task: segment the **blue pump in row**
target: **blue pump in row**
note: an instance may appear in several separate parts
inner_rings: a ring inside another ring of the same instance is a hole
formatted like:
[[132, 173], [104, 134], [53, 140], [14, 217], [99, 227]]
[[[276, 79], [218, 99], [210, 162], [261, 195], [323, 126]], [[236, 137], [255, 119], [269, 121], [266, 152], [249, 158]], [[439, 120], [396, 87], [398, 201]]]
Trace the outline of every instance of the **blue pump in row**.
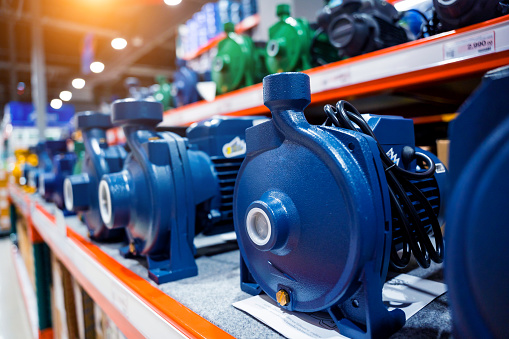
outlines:
[[112, 127], [110, 115], [94, 112], [82, 112], [77, 115], [76, 120], [76, 129], [82, 131], [83, 141], [85, 149], [85, 154], [81, 174], [72, 175], [66, 178], [64, 184], [64, 198], [66, 209], [73, 212], [82, 211], [84, 219], [92, 239], [102, 241], [123, 238], [125, 232], [121, 229], [115, 230], [108, 229], [104, 224], [100, 216], [98, 198], [98, 187], [101, 177], [105, 174], [121, 171], [122, 167], [127, 154], [123, 146], [108, 146], [106, 139], [106, 131]]
[[99, 185], [99, 203], [101, 216], [104, 223], [110, 229], [125, 228], [130, 242], [129, 247], [122, 252], [126, 255], [142, 255], [147, 257], [150, 278], [158, 283], [162, 283], [196, 275], [197, 268], [194, 258], [195, 251], [193, 240], [197, 232], [215, 233], [216, 228], [233, 230], [232, 215], [232, 200], [235, 178], [245, 153], [245, 129], [261, 118], [229, 118], [220, 117], [201, 122], [190, 127], [185, 138], [169, 132], [156, 132], [155, 127], [162, 119], [162, 107], [159, 103], [147, 101], [121, 100], [112, 105], [112, 122], [122, 127], [131, 151], [126, 160], [122, 171], [104, 175]]
[[64, 182], [65, 178], [73, 173], [73, 169], [76, 162], [77, 158], [74, 152], [67, 152], [54, 155], [52, 159], [52, 168], [51, 172], [39, 173], [39, 192], [44, 199], [49, 202], [53, 202], [58, 208], [64, 211], [64, 215], [71, 214], [65, 210], [64, 201]]
[[39, 185], [39, 180], [41, 173], [48, 173], [52, 171], [53, 166], [53, 162], [52, 160], [55, 155], [65, 153], [67, 152], [67, 144], [66, 140], [50, 140], [43, 142], [39, 142], [35, 147], [35, 152], [38, 158], [38, 165], [36, 169], [29, 172], [27, 178], [29, 186], [38, 189]]
[[[342, 334], [353, 337], [388, 336], [402, 327], [406, 318], [401, 310], [388, 311], [382, 300], [382, 288], [390, 263], [396, 266], [405, 265], [406, 255], [398, 257], [398, 248], [407, 254], [416, 242], [423, 248], [433, 247], [427, 233], [441, 233], [438, 219], [444, 208], [446, 169], [438, 159], [430, 153], [414, 148], [413, 121], [397, 117], [363, 115], [367, 125], [374, 133], [373, 137], [359, 131], [362, 121], [357, 119], [351, 129], [309, 125], [302, 110], [310, 103], [310, 88], [308, 75], [301, 73], [280, 73], [265, 77], [263, 83], [265, 105], [271, 110], [273, 119], [246, 130], [247, 154], [237, 178], [234, 197], [234, 223], [242, 259], [241, 266], [241, 286], [244, 291], [254, 294], [264, 291], [285, 310], [305, 312], [328, 311]], [[421, 253], [423, 266], [429, 265], [429, 257], [438, 262], [442, 261], [441, 245], [437, 245], [438, 252]], [[401, 190], [389, 185], [397, 171], [405, 174], [409, 179], [399, 179]], [[407, 210], [398, 215], [397, 210], [413, 205], [417, 208], [413, 220], [398, 220], [414, 212]], [[390, 202], [394, 198], [404, 202], [408, 199], [408, 205], [396, 206]], [[420, 240], [406, 229], [403, 224], [422, 234]], [[392, 165], [382, 162], [381, 151], [388, 156]], [[419, 162], [427, 159], [428, 170]], [[427, 178], [422, 178], [417, 172], [425, 173]]]
[[480, 86], [459, 109], [459, 115], [451, 124], [449, 129], [450, 145], [450, 182], [452, 190], [447, 211], [446, 240], [448, 238], [445, 267], [445, 276], [448, 287], [454, 327], [454, 336], [458, 338], [505, 338], [509, 332], [509, 264], [507, 247], [509, 243], [509, 198], [509, 179], [507, 172], [509, 165], [509, 112], [506, 99], [509, 92], [509, 66], [487, 73]]
[[174, 79], [172, 85], [172, 91], [173, 101], [177, 107], [179, 107], [195, 102], [199, 100], [199, 94], [197, 88], [199, 77], [198, 73], [193, 70], [187, 66], [186, 61], [181, 59], [177, 59], [177, 65], [178, 69], [174, 75]]

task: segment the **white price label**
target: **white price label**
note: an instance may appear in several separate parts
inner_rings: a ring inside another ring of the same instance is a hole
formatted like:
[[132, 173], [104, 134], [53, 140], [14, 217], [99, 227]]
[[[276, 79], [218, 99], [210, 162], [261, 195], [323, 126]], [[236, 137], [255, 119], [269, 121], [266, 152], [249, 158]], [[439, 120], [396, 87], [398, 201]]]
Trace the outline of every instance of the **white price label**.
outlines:
[[349, 66], [341, 66], [343, 67], [338, 67], [325, 71], [315, 73], [311, 78], [311, 85], [312, 93], [315, 93], [333, 89], [343, 87], [352, 84], [352, 75]]
[[495, 32], [491, 31], [486, 33], [478, 34], [462, 40], [448, 43], [444, 44], [444, 60], [468, 57], [472, 57], [476, 56], [495, 52]]

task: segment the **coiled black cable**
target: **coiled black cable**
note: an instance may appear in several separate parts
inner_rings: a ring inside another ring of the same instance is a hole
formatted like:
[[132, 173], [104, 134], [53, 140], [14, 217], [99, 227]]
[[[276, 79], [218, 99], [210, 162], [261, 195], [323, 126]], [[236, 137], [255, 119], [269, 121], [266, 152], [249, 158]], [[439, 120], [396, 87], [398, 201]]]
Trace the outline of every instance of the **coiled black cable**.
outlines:
[[[363, 133], [373, 138], [377, 144], [387, 180], [393, 216], [396, 217], [401, 230], [402, 242], [402, 253], [400, 257], [394, 241], [391, 246], [391, 265], [400, 269], [406, 267], [410, 261], [412, 253], [419, 265], [424, 268], [429, 268], [431, 260], [437, 263], [443, 262], [444, 244], [440, 225], [431, 205], [423, 193], [413, 184], [410, 180], [420, 180], [432, 177], [435, 172], [435, 165], [432, 159], [423, 153], [415, 152], [414, 159], [424, 161], [428, 168], [421, 172], [414, 172], [408, 171], [396, 165], [385, 152], [370, 127], [355, 107], [347, 101], [342, 100], [337, 102], [336, 107], [327, 104], [324, 108], [327, 118], [323, 125], [330, 125]], [[415, 206], [406, 192], [411, 194], [424, 210], [427, 219], [431, 225], [432, 233], [428, 234]], [[433, 234], [435, 241], [435, 245], [430, 241]]]

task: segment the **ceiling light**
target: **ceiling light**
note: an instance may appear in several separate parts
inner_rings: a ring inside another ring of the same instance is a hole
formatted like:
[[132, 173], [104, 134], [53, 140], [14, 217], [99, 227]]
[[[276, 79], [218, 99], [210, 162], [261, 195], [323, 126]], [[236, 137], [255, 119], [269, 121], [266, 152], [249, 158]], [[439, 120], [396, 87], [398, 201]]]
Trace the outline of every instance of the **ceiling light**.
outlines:
[[76, 78], [72, 80], [72, 86], [77, 89], [81, 89], [84, 88], [85, 84], [85, 80], [80, 78]]
[[164, 3], [170, 6], [174, 6], [179, 4], [183, 1], [181, 0], [164, 0]]
[[62, 101], [67, 101], [71, 100], [72, 96], [72, 93], [69, 91], [61, 91], [59, 96]]
[[61, 108], [63, 103], [62, 102], [60, 99], [52, 99], [50, 103], [50, 105], [52, 108], [57, 110]]
[[127, 45], [127, 41], [125, 39], [121, 38], [116, 38], [112, 40], [111, 43], [112, 48], [117, 49], [115, 50], [120, 50], [124, 49]]
[[105, 66], [102, 62], [97, 61], [90, 63], [90, 70], [94, 73], [100, 73], [104, 70]]
[[137, 36], [132, 39], [133, 46], [138, 47], [142, 46], [143, 44], [143, 38], [139, 36]]

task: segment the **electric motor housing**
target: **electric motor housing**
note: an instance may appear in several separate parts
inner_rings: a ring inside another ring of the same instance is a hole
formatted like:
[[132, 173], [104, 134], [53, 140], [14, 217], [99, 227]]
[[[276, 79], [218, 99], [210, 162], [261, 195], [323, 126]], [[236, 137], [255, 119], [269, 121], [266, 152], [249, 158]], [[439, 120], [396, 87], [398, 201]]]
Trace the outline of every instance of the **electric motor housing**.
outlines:
[[172, 85], [168, 83], [168, 82], [165, 76], [160, 75], [156, 77], [157, 84], [156, 84], [151, 87], [153, 94], [154, 99], [162, 103], [164, 110], [167, 110], [174, 107], [174, 103], [172, 99]]
[[108, 229], [103, 223], [100, 215], [98, 198], [97, 200], [99, 182], [103, 175], [120, 171], [122, 167], [127, 154], [123, 146], [108, 146], [106, 139], [106, 134], [107, 130], [113, 127], [110, 120], [110, 115], [97, 112], [88, 111], [79, 113], [76, 118], [76, 128], [82, 132], [84, 151], [84, 155], [79, 172], [67, 177], [64, 183], [64, 199], [66, 210], [73, 212], [82, 212], [84, 221], [87, 226], [91, 238], [98, 241], [117, 240], [123, 238], [125, 233], [123, 229], [112, 230]]
[[236, 178], [246, 152], [246, 147], [244, 131], [255, 124], [267, 120], [262, 117], [249, 117], [227, 118], [219, 116], [193, 124], [187, 129], [186, 134], [190, 147], [202, 151], [209, 156], [219, 187], [220, 194], [216, 195], [213, 199], [207, 200], [196, 208], [196, 234], [201, 233], [208, 235], [233, 231], [233, 190]]
[[345, 57], [352, 57], [385, 48], [401, 44], [409, 41], [408, 32], [398, 24], [399, 16], [398, 12], [392, 5], [385, 1], [379, 0], [345, 0], [332, 7], [325, 6], [318, 19], [319, 23], [327, 34], [332, 45], [337, 49], [340, 56]]
[[454, 336], [460, 338], [505, 338], [509, 330], [509, 311], [507, 307], [509, 303], [509, 262], [507, 258], [507, 245], [509, 241], [509, 200], [507, 196], [509, 189], [509, 180], [507, 176], [507, 169], [509, 165], [509, 117], [506, 100], [509, 89], [509, 66], [487, 72], [478, 88], [459, 109], [459, 116], [450, 123], [449, 131], [450, 145], [450, 184], [452, 189], [447, 210], [446, 246], [445, 276], [448, 287], [448, 296], [453, 322]]
[[261, 81], [263, 77], [266, 73], [264, 65], [264, 53], [257, 47], [249, 36], [235, 33], [235, 27], [233, 23], [229, 22], [224, 25], [224, 30], [227, 36], [218, 43], [218, 49], [217, 54], [214, 58], [212, 64], [211, 76], [216, 85], [216, 90], [217, 94], [221, 94], [232, 91], [239, 88], [252, 85]]
[[[263, 290], [285, 310], [307, 312], [328, 311], [342, 334], [353, 337], [387, 337], [403, 326], [406, 317], [400, 310], [388, 311], [382, 302], [381, 292], [391, 258], [391, 245], [393, 238], [393, 225], [397, 223], [392, 213], [387, 180], [377, 143], [372, 137], [359, 132], [334, 127], [309, 125], [302, 111], [310, 102], [309, 77], [302, 73], [281, 73], [264, 77], [264, 103], [271, 110], [273, 119], [246, 130], [247, 154], [237, 177], [234, 194], [234, 222], [241, 255], [241, 288], [248, 293], [257, 294]], [[396, 165], [409, 171], [417, 171], [416, 161], [404, 154], [410, 149], [415, 151], [412, 121], [398, 117], [364, 116], [382, 148]], [[434, 175], [434, 188], [439, 197], [427, 196], [430, 205], [438, 205], [434, 212], [438, 213], [446, 174], [445, 167], [435, 158], [440, 168]]]
[[499, 4], [505, 2], [500, 0], [486, 0], [482, 1], [474, 0], [433, 0], [434, 7], [438, 18], [441, 32], [459, 28], [478, 23], [494, 18], [501, 15]]
[[[238, 147], [244, 145], [245, 129], [261, 118], [233, 118], [217, 117], [190, 127], [189, 137], [196, 144], [191, 144], [189, 140], [171, 132], [156, 132], [155, 127], [162, 119], [162, 109], [159, 103], [147, 101], [119, 100], [112, 105], [112, 122], [122, 127], [131, 151], [126, 160], [122, 171], [104, 175], [99, 185], [99, 203], [102, 220], [109, 229], [125, 228], [130, 242], [129, 247], [122, 250], [122, 254], [146, 256], [149, 268], [149, 277], [159, 284], [197, 275], [197, 268], [194, 258], [195, 249], [193, 243], [196, 229], [211, 232], [215, 225], [223, 228], [229, 219], [231, 230], [231, 199], [228, 195], [234, 180], [229, 177], [236, 176], [236, 168], [227, 164], [245, 155]], [[221, 156], [223, 149], [233, 157]], [[223, 125], [228, 127], [227, 133], [223, 134]]]
[[44, 142], [39, 142], [36, 146], [35, 152], [36, 152], [38, 159], [38, 165], [36, 170], [30, 172], [28, 176], [28, 186], [37, 191], [39, 187], [39, 178], [42, 173], [48, 173], [52, 171], [53, 165], [52, 159], [56, 154], [67, 153], [67, 144], [66, 140], [49, 140]]
[[312, 33], [309, 23], [305, 18], [294, 18], [290, 16], [290, 6], [287, 4], [281, 4], [277, 6], [276, 13], [280, 20], [269, 28], [269, 38], [266, 49], [266, 66], [269, 73], [273, 73], [305, 70], [312, 67], [311, 49]]
[[77, 160], [76, 154], [73, 152], [68, 152], [66, 153], [58, 154], [54, 156], [52, 161], [53, 167], [51, 172], [47, 172], [39, 174], [39, 192], [44, 199], [49, 202], [53, 202], [59, 209], [63, 210], [64, 215], [68, 215], [73, 214], [65, 209], [64, 194], [64, 182], [65, 178], [73, 173], [74, 167]]
[[82, 141], [74, 140], [73, 146], [74, 148], [73, 150], [76, 155], [77, 159], [77, 160], [74, 166], [73, 173], [74, 174], [80, 174], [82, 171], [83, 164], [85, 156], [85, 147], [83, 142]]
[[171, 88], [173, 99], [174, 104], [179, 107], [195, 102], [199, 100], [199, 95], [196, 87], [199, 80], [198, 74], [187, 66], [185, 60], [178, 59], [177, 64], [178, 70], [174, 73], [174, 77], [173, 82]]

